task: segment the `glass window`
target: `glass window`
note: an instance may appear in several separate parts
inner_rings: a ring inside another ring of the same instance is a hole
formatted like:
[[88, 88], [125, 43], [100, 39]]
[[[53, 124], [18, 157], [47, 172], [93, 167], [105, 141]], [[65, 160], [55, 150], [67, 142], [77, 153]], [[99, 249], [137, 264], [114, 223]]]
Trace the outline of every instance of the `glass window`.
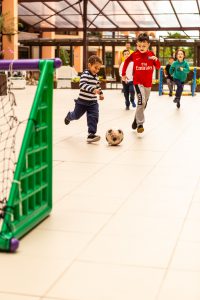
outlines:
[[149, 13], [146, 7], [143, 2], [144, 1], [134, 1], [134, 5], [132, 1], [119, 1], [121, 5], [125, 8], [127, 12], [130, 12], [130, 14], [147, 14]]
[[93, 2], [99, 9], [100, 11], [108, 2], [108, 0], [99, 0], [101, 1], [97, 0], [99, 1], [95, 0], [91, 0], [91, 2]]
[[69, 5], [64, 1], [60, 1], [58, 2], [46, 2], [49, 7], [51, 7], [56, 11], [60, 11], [68, 7]]
[[37, 2], [37, 3], [32, 2], [30, 3], [23, 3], [24, 6], [29, 9], [37, 15], [50, 15], [54, 13], [54, 12], [45, 5], [43, 3]]
[[169, 14], [173, 13], [173, 11], [172, 6], [171, 6], [169, 1], [149, 1], [147, 2], [146, 2], [149, 8], [153, 14], [162, 14], [162, 15], [166, 13]]
[[106, 6], [103, 11], [106, 14], [125, 14], [125, 12], [117, 2], [113, 1], [112, 1], [110, 2], [106, 5]]
[[89, 2], [88, 5], [88, 12], [87, 10], [88, 14], [90, 14], [94, 15], [95, 13], [95, 15], [99, 13], [99, 10], [95, 8], [92, 4], [92, 3]]
[[57, 15], [56, 15], [54, 16], [53, 16], [47, 19], [48, 22], [49, 20], [49, 22], [57, 27], [63, 27], [61, 28], [66, 27], [74, 27], [73, 25], [69, 23], [64, 19]]
[[[173, 27], [180, 31], [182, 26], [186, 28], [196, 27], [200, 27], [200, 19], [199, 10], [197, 4], [200, 6], [200, 0], [174, 0], [170, 1], [164, 0], [133, 1], [127, 0], [90, 0], [88, 3], [88, 24], [89, 28], [110, 28], [111, 30], [118, 27], [123, 28], [129, 28], [133, 31], [137, 26], [142, 31], [144, 27], [159, 29], [155, 21], [155, 19], [161, 28]], [[67, 0], [42, 2], [42, 0], [39, 2], [24, 2], [22, 0], [23, 6], [19, 2], [18, 7], [18, 14], [20, 19], [28, 24], [32, 25], [40, 21], [39, 16], [51, 17], [46, 22], [46, 26], [52, 28], [51, 24], [48, 25], [48, 21], [58, 27], [64, 27], [68, 28], [77, 27], [82, 28], [83, 26], [82, 21], [83, 1], [79, 2], [76, 0]], [[181, 23], [181, 27], [174, 12], [174, 8]], [[90, 23], [92, 20], [94, 24]]]
[[157, 25], [151, 16], [152, 15], [132, 15], [133, 20], [137, 22], [136, 23], [139, 25], [137, 26], [144, 27], [158, 27]]
[[180, 26], [177, 19], [175, 15], [170, 14], [168, 15], [155, 15], [155, 18], [160, 26], [161, 27], [180, 27]]
[[18, 13], [20, 16], [25, 15], [33, 15], [33, 13], [32, 13], [23, 7], [19, 6], [18, 7]]
[[179, 14], [178, 16], [181, 23], [183, 27], [200, 27], [200, 17], [199, 15], [189, 14]]
[[109, 16], [109, 17], [113, 22], [117, 24], [117, 26], [124, 28], [135, 27], [135, 28], [137, 27], [135, 23], [133, 23], [133, 21], [126, 15], [112, 15], [114, 16]]
[[66, 19], [70, 21], [74, 26], [82, 28], [83, 26], [82, 17], [79, 15], [75, 15], [77, 16], [73, 18], [73, 19], [68, 16], [69, 15], [64, 15], [62, 16], [67, 18]]
[[189, 1], [185, 0], [187, 1], [172, 1], [172, 3], [177, 13], [198, 13], [198, 9], [196, 1]]
[[20, 19], [28, 24], [33, 25], [36, 23], [40, 22], [41, 20], [42, 19], [36, 16], [20, 16]]
[[106, 17], [102, 16], [98, 16], [94, 21], [93, 23], [98, 27], [106, 28], [107, 27], [111, 28], [115, 28], [114, 24], [113, 24], [110, 22], [109, 21]]
[[66, 15], [70, 16], [72, 19], [72, 15], [77, 15], [80, 13], [71, 7], [69, 8], [68, 8], [65, 10], [61, 12], [61, 15], [65, 14]]

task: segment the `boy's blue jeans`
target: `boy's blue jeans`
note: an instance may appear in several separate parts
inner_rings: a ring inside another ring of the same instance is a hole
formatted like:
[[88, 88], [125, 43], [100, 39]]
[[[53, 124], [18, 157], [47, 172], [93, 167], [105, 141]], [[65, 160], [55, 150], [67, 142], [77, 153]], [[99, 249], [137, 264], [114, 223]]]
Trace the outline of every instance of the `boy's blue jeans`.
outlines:
[[181, 80], [175, 79], [174, 78], [174, 82], [177, 86], [176, 93], [175, 97], [180, 100], [183, 90], [184, 86], [184, 82], [179, 81]]
[[123, 91], [125, 99], [125, 103], [126, 107], [129, 107], [130, 105], [130, 101], [133, 105], [134, 102], [135, 94], [133, 83], [134, 82], [130, 81], [127, 83], [126, 84], [123, 80], [122, 82], [123, 86]]
[[68, 113], [67, 117], [68, 117], [70, 121], [75, 120], [77, 120], [86, 113], [87, 119], [88, 133], [91, 134], [89, 133], [95, 134], [97, 130], [97, 126], [99, 118], [99, 105], [97, 101], [93, 101], [81, 100], [77, 99], [79, 100], [75, 100], [75, 107], [73, 111]]

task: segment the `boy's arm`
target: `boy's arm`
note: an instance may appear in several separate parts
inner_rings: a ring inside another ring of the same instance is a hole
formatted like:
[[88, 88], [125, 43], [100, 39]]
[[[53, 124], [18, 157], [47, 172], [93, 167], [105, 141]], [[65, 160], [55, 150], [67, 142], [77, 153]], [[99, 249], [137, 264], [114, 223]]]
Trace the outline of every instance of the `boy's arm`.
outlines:
[[168, 76], [166, 66], [165, 67], [163, 70], [164, 76], [167, 77]]
[[161, 67], [161, 64], [159, 60], [154, 54], [153, 52], [149, 51], [148, 54], [149, 54], [148, 59], [149, 59], [153, 60], [153, 64], [157, 70], [158, 69]]
[[183, 69], [183, 72], [187, 74], [188, 72], [189, 74], [190, 68], [189, 70], [189, 65], [186, 61], [185, 64], [185, 65]]
[[100, 85], [100, 82], [98, 80], [96, 88], [97, 89], [99, 90], [99, 95], [103, 95], [103, 92]]
[[161, 65], [161, 64], [158, 58], [154, 60], [154, 65], [156, 69], [160, 69]]
[[125, 62], [122, 62], [119, 67], [119, 74], [121, 78], [122, 76], [122, 71], [124, 63]]
[[172, 65], [170, 67], [169, 71], [170, 75], [174, 75], [173, 74], [175, 71], [175, 66], [173, 62]]
[[134, 51], [132, 54], [125, 59], [124, 64], [122, 70], [122, 76], [123, 78], [126, 74], [126, 70], [128, 66], [131, 61], [134, 61]]
[[104, 100], [104, 95], [100, 85], [100, 83], [98, 80], [96, 87], [95, 91], [94, 89], [95, 94], [99, 94], [99, 100]]
[[95, 88], [95, 87], [90, 85], [89, 83], [88, 85], [88, 79], [87, 74], [84, 73], [81, 75], [80, 82], [79, 86], [81, 90], [85, 90], [90, 92], [94, 92]]

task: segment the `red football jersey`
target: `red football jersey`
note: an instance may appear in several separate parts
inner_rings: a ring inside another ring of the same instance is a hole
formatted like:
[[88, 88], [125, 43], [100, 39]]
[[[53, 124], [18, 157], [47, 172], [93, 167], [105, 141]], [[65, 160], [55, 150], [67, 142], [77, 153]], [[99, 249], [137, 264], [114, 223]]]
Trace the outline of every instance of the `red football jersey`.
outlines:
[[134, 85], [140, 84], [144, 86], [145, 87], [151, 87], [152, 85], [152, 79], [154, 68], [159, 69], [161, 65], [159, 59], [155, 60], [151, 59], [151, 56], [155, 56], [153, 52], [149, 50], [147, 52], [143, 53], [142, 53], [138, 50], [134, 52], [125, 60], [124, 65], [122, 71], [122, 76], [126, 75], [126, 70], [129, 63], [129, 62], [133, 61], [134, 62], [133, 73], [133, 81]]

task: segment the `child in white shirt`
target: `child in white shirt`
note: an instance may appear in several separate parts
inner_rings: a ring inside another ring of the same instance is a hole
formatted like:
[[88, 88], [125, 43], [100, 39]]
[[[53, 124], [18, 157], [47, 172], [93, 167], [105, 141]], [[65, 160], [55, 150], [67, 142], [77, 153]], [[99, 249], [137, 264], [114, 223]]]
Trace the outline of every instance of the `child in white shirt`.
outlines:
[[[134, 102], [135, 96], [135, 94], [133, 82], [133, 62], [130, 62], [128, 66], [126, 72], [127, 81], [122, 81], [123, 87], [123, 94], [124, 92], [126, 110], [129, 110], [130, 104], [131, 103], [134, 108], [136, 107], [135, 100]], [[126, 50], [126, 49], [122, 52], [123, 54], [124, 59], [126, 59], [130, 54], [129, 50]], [[122, 78], [122, 71], [124, 63], [124, 61], [123, 61], [120, 66], [119, 69], [119, 73]]]

